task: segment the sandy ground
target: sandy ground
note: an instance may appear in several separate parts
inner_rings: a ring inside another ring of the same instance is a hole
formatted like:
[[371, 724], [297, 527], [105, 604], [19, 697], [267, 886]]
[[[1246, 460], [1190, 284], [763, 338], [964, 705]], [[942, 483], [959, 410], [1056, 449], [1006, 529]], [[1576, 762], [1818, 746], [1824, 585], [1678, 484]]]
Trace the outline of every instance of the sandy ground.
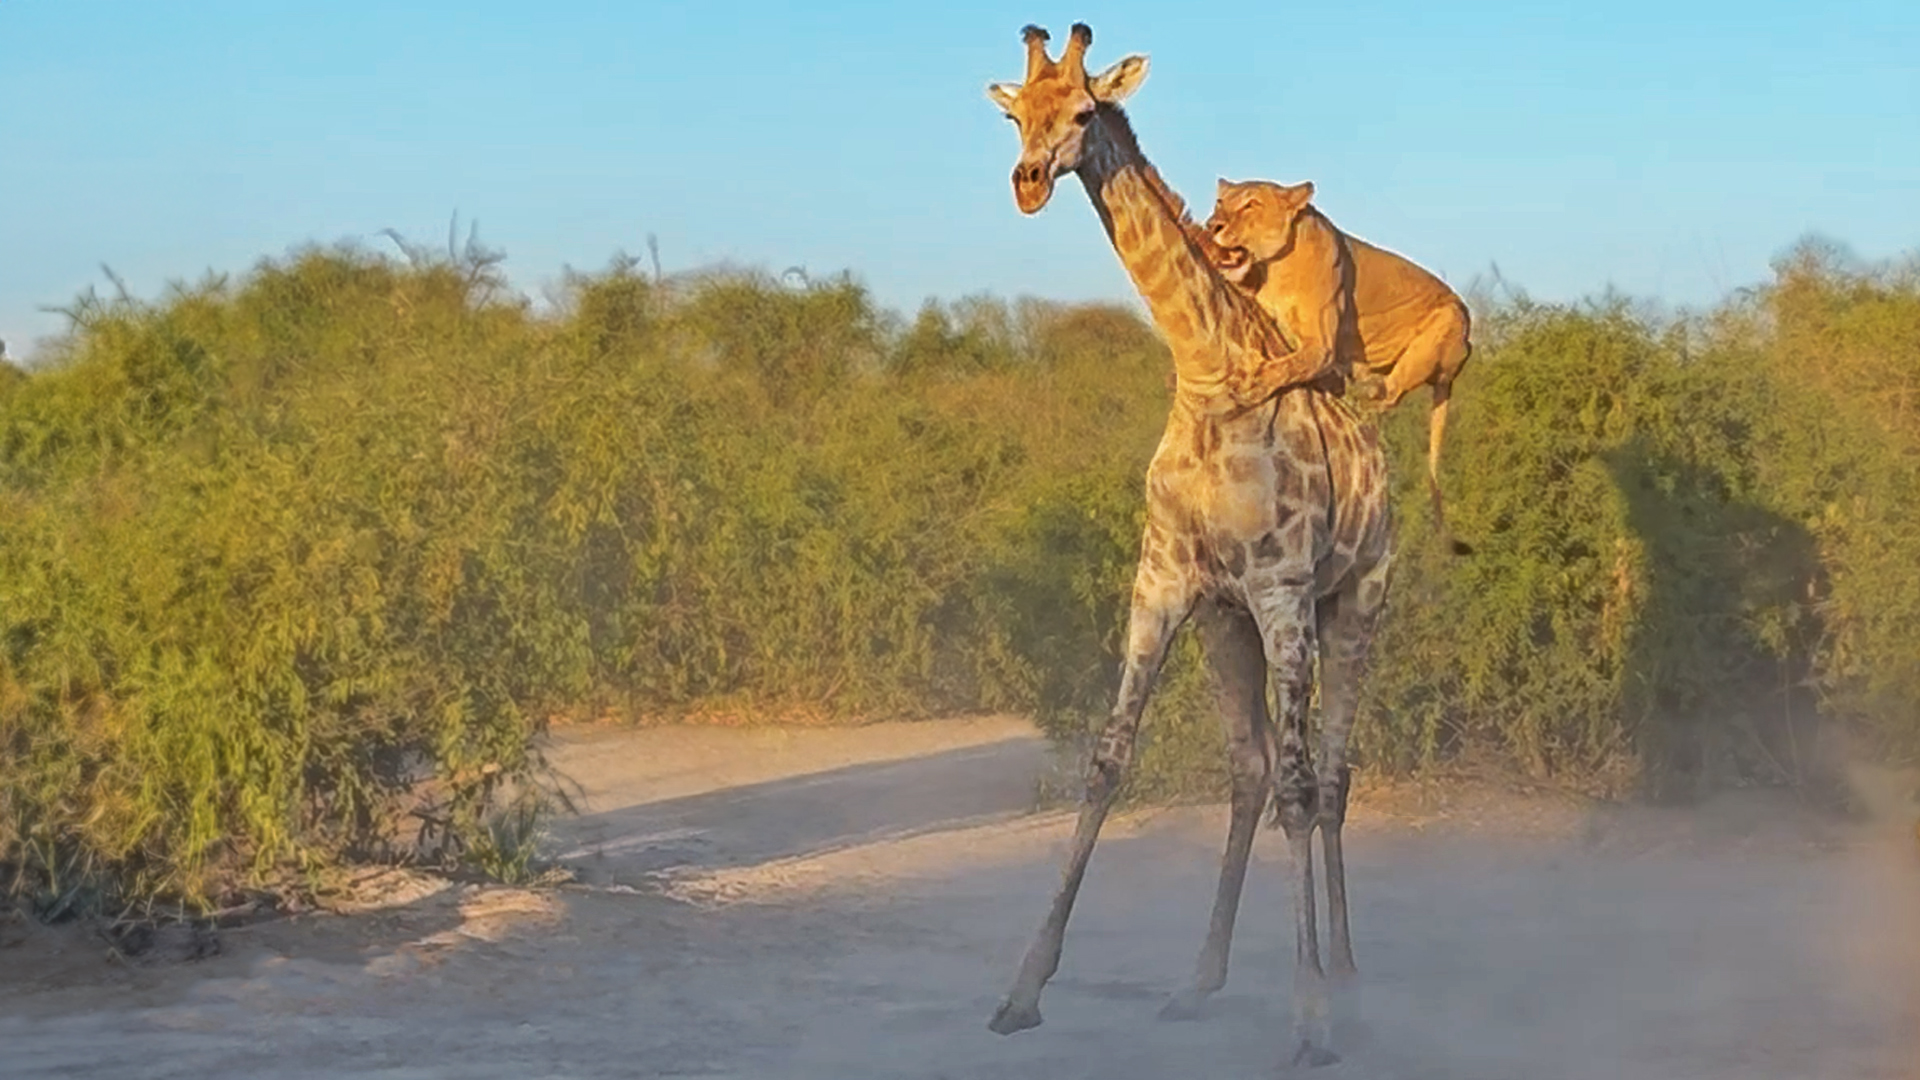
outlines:
[[[1039, 1028], [1004, 1040], [984, 1028], [1052, 889], [1068, 817], [1032, 811], [1037, 776], [1053, 764], [1033, 732], [1015, 720], [984, 719], [846, 730], [576, 730], [559, 740], [552, 757], [581, 787], [583, 815], [556, 823], [548, 841], [580, 880], [552, 890], [453, 887], [391, 875], [366, 887], [367, 911], [278, 919], [224, 932], [220, 955], [187, 964], [110, 963], [100, 942], [72, 931], [0, 924], [0, 1077], [704, 1077], [1137, 1078], [1273, 1076], [1285, 1046], [1291, 943], [1277, 835], [1261, 835], [1228, 987], [1199, 1023], [1156, 1023], [1154, 1011], [1190, 970], [1207, 915], [1225, 813], [1209, 806], [1126, 816], [1112, 823], [1095, 858]], [[1758, 794], [1687, 812], [1611, 809], [1430, 786], [1370, 792], [1356, 809], [1349, 850], [1363, 1022], [1346, 1033], [1345, 1060], [1313, 1076], [1344, 1078], [1920, 1078], [1920, 854], [1906, 828], [1825, 824]]]

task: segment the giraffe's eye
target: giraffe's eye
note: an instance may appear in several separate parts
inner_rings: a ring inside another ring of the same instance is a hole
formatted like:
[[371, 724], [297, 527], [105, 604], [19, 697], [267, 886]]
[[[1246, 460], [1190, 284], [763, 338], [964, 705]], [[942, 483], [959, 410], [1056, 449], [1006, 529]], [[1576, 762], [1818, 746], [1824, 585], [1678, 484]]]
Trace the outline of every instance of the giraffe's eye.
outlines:
[[1077, 112], [1074, 116], [1074, 121], [1077, 125], [1084, 126], [1090, 122], [1095, 113], [1094, 107], [1089, 107]]

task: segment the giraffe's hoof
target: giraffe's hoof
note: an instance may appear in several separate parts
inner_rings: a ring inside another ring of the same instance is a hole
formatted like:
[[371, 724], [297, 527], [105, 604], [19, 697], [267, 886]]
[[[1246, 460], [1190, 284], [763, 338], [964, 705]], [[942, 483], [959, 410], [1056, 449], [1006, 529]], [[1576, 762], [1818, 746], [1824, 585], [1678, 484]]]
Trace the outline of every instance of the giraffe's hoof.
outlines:
[[1019, 1004], [1009, 998], [1001, 1004], [990, 1021], [988, 1027], [994, 1033], [1004, 1036], [1039, 1026], [1043, 1022], [1037, 1004]]
[[1188, 987], [1169, 998], [1158, 1013], [1158, 1018], [1163, 1021], [1193, 1021], [1201, 1018], [1207, 995]]
[[1320, 1068], [1338, 1063], [1340, 1059], [1336, 1053], [1308, 1039], [1302, 1039], [1295, 1051], [1290, 1062], [1290, 1068]]

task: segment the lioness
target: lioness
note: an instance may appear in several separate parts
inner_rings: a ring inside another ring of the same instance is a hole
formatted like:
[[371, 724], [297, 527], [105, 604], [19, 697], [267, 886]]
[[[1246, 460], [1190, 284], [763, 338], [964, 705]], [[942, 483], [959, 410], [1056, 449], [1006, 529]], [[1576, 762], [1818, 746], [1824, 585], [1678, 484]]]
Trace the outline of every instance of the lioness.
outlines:
[[1322, 354], [1329, 369], [1348, 377], [1372, 376], [1382, 408], [1393, 408], [1406, 393], [1424, 384], [1432, 387], [1428, 474], [1436, 527], [1458, 553], [1471, 550], [1448, 535], [1437, 478], [1451, 387], [1471, 354], [1469, 312], [1457, 294], [1435, 276], [1405, 258], [1343, 233], [1310, 202], [1315, 189], [1311, 181], [1290, 186], [1264, 181], [1230, 182], [1221, 178], [1206, 229], [1213, 243], [1209, 249], [1226, 278], [1254, 294], [1261, 307], [1298, 335], [1303, 352]]

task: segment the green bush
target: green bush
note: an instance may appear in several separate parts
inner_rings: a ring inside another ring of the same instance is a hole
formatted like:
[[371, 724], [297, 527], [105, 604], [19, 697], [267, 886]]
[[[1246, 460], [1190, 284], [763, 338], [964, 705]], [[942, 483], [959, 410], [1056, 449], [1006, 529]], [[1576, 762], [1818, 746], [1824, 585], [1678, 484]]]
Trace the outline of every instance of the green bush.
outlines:
[[[1366, 743], [1382, 760], [1405, 767], [1460, 749], [1492, 750], [1535, 775], [1599, 776], [1641, 771], [1650, 782], [1699, 773], [1715, 712], [1739, 708], [1753, 682], [1777, 690], [1779, 665], [1804, 661], [1801, 638], [1762, 633], [1762, 622], [1796, 625], [1805, 614], [1794, 591], [1817, 569], [1799, 525], [1778, 515], [1753, 480], [1754, 438], [1743, 395], [1752, 379], [1691, 345], [1685, 325], [1658, 328], [1617, 301], [1576, 309], [1517, 304], [1483, 320], [1481, 352], [1462, 387], [1458, 422], [1451, 426], [1445, 478], [1453, 527], [1477, 546], [1473, 558], [1446, 562], [1411, 521], [1402, 532], [1412, 542], [1370, 688]], [[1396, 461], [1417, 453], [1416, 414], [1393, 417]], [[1416, 508], [1410, 486], [1399, 504]]]
[[[312, 249], [145, 303], [82, 297], [69, 334], [26, 372], [0, 368], [0, 858], [9, 888], [52, 912], [163, 895], [203, 904], [288, 871], [411, 849], [422, 834], [446, 856], [524, 871], [525, 805], [493, 815], [494, 798], [527, 774], [529, 737], [550, 715], [601, 708], [632, 715], [931, 715], [979, 708], [1025, 711], [1069, 744], [1104, 721], [1118, 677], [1119, 640], [1142, 520], [1142, 472], [1166, 418], [1168, 357], [1148, 326], [1124, 308], [971, 298], [895, 318], [844, 277], [792, 288], [751, 273], [655, 280], [626, 261], [569, 279], [556, 310], [540, 313], [506, 291], [485, 251], [455, 258]], [[1407, 770], [1470, 752], [1571, 781], [1681, 789], [1722, 776], [1793, 778], [1803, 740], [1843, 724], [1902, 754], [1920, 747], [1915, 424], [1909, 391], [1920, 372], [1920, 287], [1910, 269], [1860, 269], [1814, 245], [1783, 261], [1775, 283], [1702, 316], [1660, 321], [1620, 303], [1482, 305], [1477, 355], [1460, 387], [1443, 476], [1454, 526], [1479, 552], [1456, 560], [1430, 542], [1421, 469], [1426, 413], [1418, 398], [1388, 419], [1403, 551], [1357, 737], [1373, 767]], [[1218, 790], [1225, 760], [1190, 633], [1177, 643], [1151, 708], [1133, 791], [1147, 798]]]

